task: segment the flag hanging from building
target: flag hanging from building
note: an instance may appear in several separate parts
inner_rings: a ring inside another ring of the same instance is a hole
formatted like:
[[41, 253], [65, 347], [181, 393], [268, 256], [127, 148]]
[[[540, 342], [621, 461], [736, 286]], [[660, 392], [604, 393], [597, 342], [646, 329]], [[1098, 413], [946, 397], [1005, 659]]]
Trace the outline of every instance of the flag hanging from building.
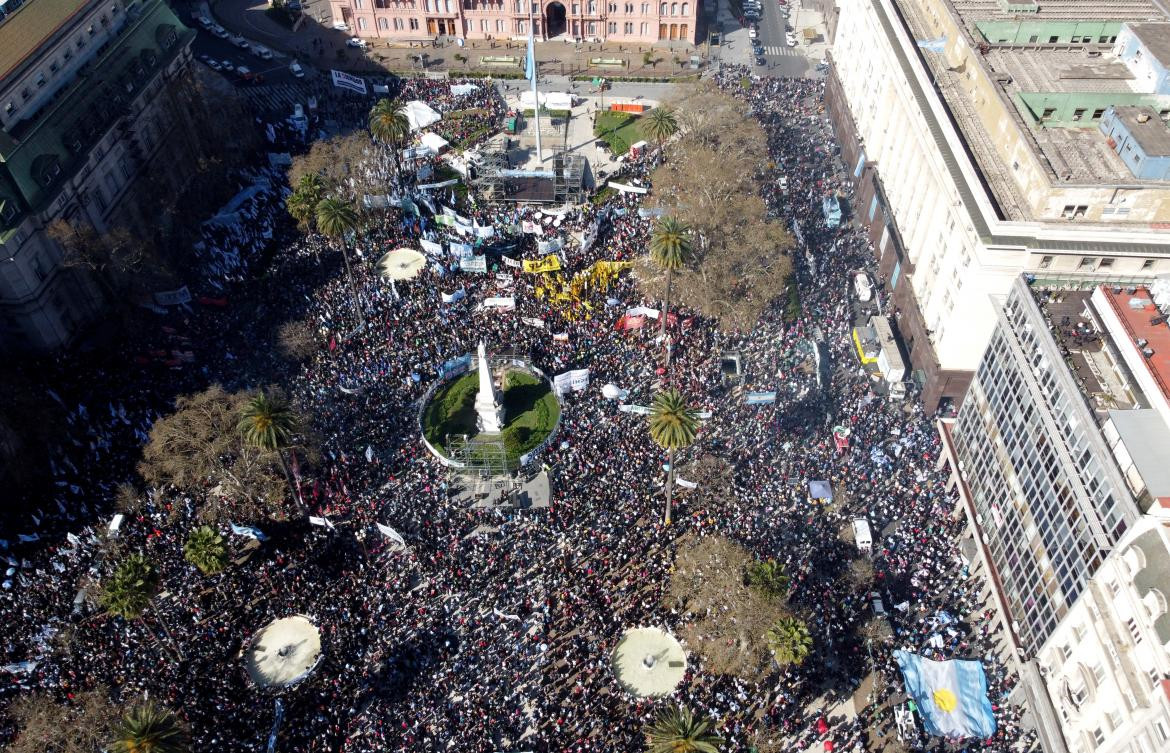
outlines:
[[983, 668], [978, 661], [962, 660], [934, 661], [899, 649], [894, 655], [904, 678], [907, 693], [915, 700], [928, 733], [938, 737], [988, 738], [995, 734], [996, 724], [987, 692], [987, 682]]

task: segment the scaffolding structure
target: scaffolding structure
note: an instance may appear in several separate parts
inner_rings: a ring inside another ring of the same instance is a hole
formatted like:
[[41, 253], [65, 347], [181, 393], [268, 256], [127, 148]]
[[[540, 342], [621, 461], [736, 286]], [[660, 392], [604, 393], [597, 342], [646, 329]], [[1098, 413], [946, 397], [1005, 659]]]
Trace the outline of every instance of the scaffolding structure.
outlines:
[[513, 169], [509, 164], [506, 136], [489, 141], [481, 150], [473, 186], [486, 200], [525, 203], [579, 203], [585, 201], [585, 178], [587, 164], [584, 156], [565, 151], [562, 143], [538, 170]]
[[454, 462], [463, 466], [454, 472], [485, 478], [510, 475], [514, 464], [510, 462], [502, 437], [498, 436], [490, 437], [479, 435], [472, 437], [465, 435], [447, 435], [445, 445], [448, 457]]

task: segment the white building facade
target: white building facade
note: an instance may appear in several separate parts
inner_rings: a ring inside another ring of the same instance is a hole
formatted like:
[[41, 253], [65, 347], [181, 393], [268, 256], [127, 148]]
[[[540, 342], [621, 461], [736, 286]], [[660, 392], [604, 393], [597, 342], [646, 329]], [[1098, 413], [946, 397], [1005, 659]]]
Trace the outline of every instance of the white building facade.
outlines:
[[[843, 0], [832, 52], [829, 108], [842, 141], [849, 142], [851, 129], [856, 155], [845, 149], [845, 157], [859, 183], [872, 170], [881, 190], [852, 209], [863, 223], [874, 222], [879, 209], [882, 224], [870, 230], [880, 270], [893, 299], [894, 312], [929, 410], [942, 398], [960, 402], [997, 321], [992, 299], [1003, 299], [1020, 272], [1071, 277], [1091, 275], [1100, 281], [1103, 272], [1125, 279], [1147, 279], [1170, 270], [1170, 233], [1164, 220], [1170, 210], [1170, 186], [1142, 186], [1141, 202], [1107, 186], [1050, 185], [1034, 175], [1035, 156], [992, 154], [1001, 142], [1028, 141], [1015, 116], [1001, 115], [989, 141], [979, 147], [1016, 170], [1013, 178], [990, 177], [973, 155], [974, 129], [984, 127], [982, 112], [968, 112], [958, 119], [936, 88], [937, 71], [929, 70], [919, 40], [904, 20], [907, 8], [941, 19], [951, 5], [931, 0]], [[995, 84], [962, 33], [942, 37], [941, 64], [962, 71], [974, 103], [1003, 105], [978, 87]], [[1005, 215], [1000, 192], [1025, 196], [1024, 218]], [[1144, 220], [1107, 225], [1085, 221], [1116, 216], [1109, 199], [1127, 203], [1125, 218]], [[834, 94], [845, 106], [834, 107]]]
[[1167, 610], [1167, 599], [1170, 594], [1170, 518], [1147, 515], [1130, 530], [1095, 575], [1088, 588], [1051, 635], [1040, 655], [1040, 671], [1061, 720], [1064, 741], [1070, 753], [1162, 753], [1170, 749], [1170, 614]]

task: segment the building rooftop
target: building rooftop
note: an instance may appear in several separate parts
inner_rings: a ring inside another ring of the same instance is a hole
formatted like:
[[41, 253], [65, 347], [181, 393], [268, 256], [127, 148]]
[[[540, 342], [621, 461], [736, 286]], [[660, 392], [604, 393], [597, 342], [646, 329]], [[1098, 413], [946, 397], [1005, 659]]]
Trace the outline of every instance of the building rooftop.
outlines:
[[1114, 108], [1118, 118], [1126, 127], [1140, 146], [1147, 156], [1170, 156], [1170, 129], [1160, 118], [1157, 112], [1149, 107], [1136, 107], [1124, 106]]
[[1050, 290], [1032, 285], [1033, 296], [1046, 319], [1052, 334], [1079, 389], [1095, 412], [1099, 420], [1103, 421], [1111, 410], [1125, 410], [1140, 407], [1135, 396], [1136, 389], [1122, 380], [1108, 359], [1101, 334], [1088, 314], [1091, 290]]
[[1136, 37], [1145, 45], [1152, 55], [1164, 64], [1170, 65], [1170, 23], [1164, 22], [1155, 22], [1153, 23], [1139, 23], [1131, 24], [1131, 29]]
[[[1107, 4], [1093, 3], [1086, 0], [1044, 0], [1034, 3], [1023, 0], [1014, 0], [1010, 6], [1003, 0], [952, 0], [951, 4], [957, 14], [965, 21], [971, 24], [978, 20], [1018, 20], [1022, 17], [1032, 20], [1046, 21], [1081, 20], [1104, 20], [1139, 21], [1162, 18], [1163, 14], [1158, 5], [1151, 0], [1116, 0]], [[1026, 5], [1026, 17], [1014, 10]]]
[[[1033, 195], [1024, 190], [1011, 159], [1002, 152], [1003, 140], [981, 118], [982, 94], [973, 94], [970, 68], [973, 61], [993, 84], [1025, 142], [1036, 156], [1054, 191], [1082, 186], [1139, 185], [1154, 190], [1170, 190], [1165, 182], [1138, 179], [1110, 147], [1092, 115], [1110, 105], [1149, 105], [1151, 95], [1136, 92], [1134, 75], [1113, 54], [1110, 42], [1125, 22], [1165, 21], [1164, 12], [1151, 0], [1128, 0], [1102, 5], [1083, 0], [1059, 0], [1032, 5], [1026, 0], [894, 0], [913, 39], [926, 40], [938, 38], [940, 25], [931, 14], [935, 2], [949, 9], [972, 52], [964, 63], [956, 65], [951, 43], [943, 54], [922, 50], [918, 54], [931, 75], [1004, 219], [1016, 221], [1036, 220]], [[1041, 116], [1049, 107], [1066, 116], [1059, 123]], [[1072, 118], [1073, 110], [1085, 110], [1080, 118]]]
[[1109, 417], [1123, 442], [1151, 497], [1155, 499], [1170, 499], [1170, 441], [1170, 429], [1157, 411], [1148, 409], [1109, 411]]
[[85, 9], [91, 0], [29, 0], [6, 19], [0, 26], [0, 82], [37, 51], [41, 44]]
[[1139, 341], [1144, 341], [1146, 367], [1158, 385], [1164, 398], [1170, 400], [1170, 326], [1154, 302], [1149, 291], [1145, 287], [1127, 288], [1113, 288], [1102, 286], [1101, 290], [1105, 299], [1123, 326], [1128, 339], [1125, 347], [1138, 347]]

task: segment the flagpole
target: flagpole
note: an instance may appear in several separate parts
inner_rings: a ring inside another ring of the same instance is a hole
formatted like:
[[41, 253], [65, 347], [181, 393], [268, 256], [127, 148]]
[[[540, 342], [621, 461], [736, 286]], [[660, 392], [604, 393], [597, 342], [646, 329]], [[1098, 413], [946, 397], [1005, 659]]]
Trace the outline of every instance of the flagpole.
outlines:
[[537, 82], [538, 72], [535, 59], [534, 40], [534, 24], [532, 12], [532, 3], [529, 1], [529, 33], [527, 69], [531, 81], [534, 103], [534, 119], [536, 134], [536, 143], [538, 164], [543, 162], [540, 129], [540, 119], [539, 112], [540, 106]]

